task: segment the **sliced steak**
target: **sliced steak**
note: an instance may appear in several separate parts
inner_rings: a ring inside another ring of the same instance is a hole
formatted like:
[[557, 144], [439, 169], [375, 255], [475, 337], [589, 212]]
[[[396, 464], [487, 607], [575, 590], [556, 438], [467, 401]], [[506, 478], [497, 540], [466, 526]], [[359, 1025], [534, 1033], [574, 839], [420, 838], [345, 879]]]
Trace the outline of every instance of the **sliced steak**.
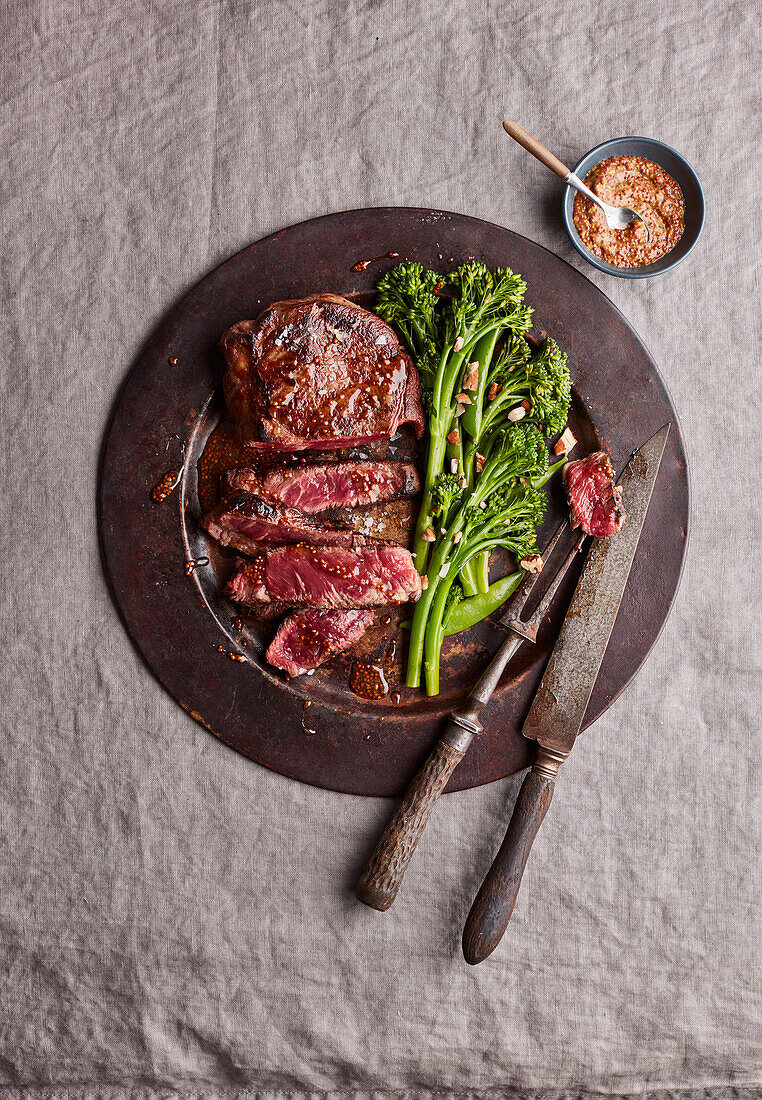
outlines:
[[305, 609], [288, 615], [278, 629], [266, 653], [266, 659], [270, 664], [283, 670], [291, 677], [299, 676], [318, 667], [331, 657], [348, 649], [362, 637], [374, 618], [374, 611], [357, 609], [337, 610]]
[[310, 464], [272, 468], [260, 476], [256, 471], [244, 468], [225, 471], [223, 478], [223, 492], [242, 490], [249, 492], [261, 492], [273, 497], [308, 514], [318, 513], [334, 507], [353, 507], [387, 501], [419, 492], [420, 480], [414, 464], [394, 461], [362, 462], [345, 461], [336, 463]]
[[261, 560], [261, 545], [253, 558], [237, 557], [234, 571], [226, 585], [225, 592], [231, 599], [251, 609], [262, 620], [273, 620], [283, 615], [290, 610], [292, 605], [285, 602], [259, 599], [264, 564]]
[[225, 398], [241, 443], [256, 450], [287, 451], [344, 447], [393, 436], [401, 424], [411, 423], [419, 439], [424, 429], [419, 377], [410, 357], [400, 345], [393, 330], [377, 316], [338, 295], [318, 294], [304, 299], [275, 302], [254, 321], [241, 321], [226, 332], [219, 343], [227, 364], [224, 380]]
[[393, 543], [377, 543], [350, 550], [341, 547], [283, 546], [265, 551], [242, 568], [237, 569], [227, 586], [226, 593], [232, 599], [242, 603], [278, 601], [288, 604], [325, 608], [364, 608], [402, 603], [420, 598], [421, 581], [408, 550]]
[[571, 528], [581, 527], [585, 533], [601, 538], [616, 533], [622, 526], [626, 518], [620, 488], [614, 484], [615, 475], [609, 459], [605, 452], [600, 451], [592, 454], [583, 459], [568, 463], [563, 468], [563, 478], [571, 508]]
[[259, 552], [264, 545], [279, 545], [301, 542], [315, 545], [351, 547], [364, 539], [350, 529], [314, 519], [298, 509], [290, 507], [273, 498], [267, 498], [244, 492], [240, 492], [226, 497], [200, 520], [200, 524], [209, 534], [224, 546], [232, 546], [245, 553]]

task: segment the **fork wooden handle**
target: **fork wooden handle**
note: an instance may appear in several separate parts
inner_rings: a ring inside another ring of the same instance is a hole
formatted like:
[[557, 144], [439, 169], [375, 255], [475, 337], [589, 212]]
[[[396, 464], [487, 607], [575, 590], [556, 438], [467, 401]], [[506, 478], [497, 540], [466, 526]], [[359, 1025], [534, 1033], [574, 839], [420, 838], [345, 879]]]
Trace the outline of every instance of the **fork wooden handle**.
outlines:
[[536, 762], [523, 781], [506, 835], [471, 908], [465, 925], [462, 943], [465, 960], [473, 966], [485, 959], [495, 950], [509, 923], [517, 898], [523, 874], [532, 844], [550, 805], [554, 790], [556, 773], [563, 759], [558, 753], [558, 759], [549, 758], [546, 750], [540, 748]]
[[463, 758], [464, 754], [440, 740], [414, 778], [383, 832], [357, 885], [356, 895], [360, 901], [374, 909], [385, 911], [393, 904], [402, 883], [404, 875], [436, 801], [443, 791], [452, 773]]
[[566, 166], [525, 129], [514, 121], [507, 120], [503, 122], [503, 129], [519, 144], [565, 181], [572, 171]]

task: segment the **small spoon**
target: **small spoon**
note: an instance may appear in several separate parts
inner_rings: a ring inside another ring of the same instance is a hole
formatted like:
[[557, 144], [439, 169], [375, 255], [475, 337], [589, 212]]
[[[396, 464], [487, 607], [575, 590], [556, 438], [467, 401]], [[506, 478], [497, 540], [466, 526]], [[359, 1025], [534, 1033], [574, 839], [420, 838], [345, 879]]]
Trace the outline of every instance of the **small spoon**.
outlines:
[[651, 235], [647, 222], [637, 211], [627, 207], [616, 207], [604, 202], [587, 187], [582, 180], [578, 177], [524, 128], [515, 122], [506, 120], [502, 123], [505, 131], [519, 144], [566, 182], [590, 199], [603, 211], [608, 227], [613, 230], [622, 230], [635, 220], [640, 220], [647, 229], [647, 243], [650, 243]]

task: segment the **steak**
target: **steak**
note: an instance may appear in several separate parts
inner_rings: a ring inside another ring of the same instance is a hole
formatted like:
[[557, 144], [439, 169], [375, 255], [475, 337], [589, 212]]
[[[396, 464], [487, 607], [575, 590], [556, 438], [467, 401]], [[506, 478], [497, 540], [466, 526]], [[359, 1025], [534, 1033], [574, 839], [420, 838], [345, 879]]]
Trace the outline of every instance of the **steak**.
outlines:
[[418, 473], [413, 464], [393, 461], [363, 462], [344, 461], [331, 464], [312, 464], [272, 468], [260, 477], [255, 470], [245, 469], [227, 470], [223, 477], [224, 492], [243, 490], [254, 493], [262, 492], [308, 514], [318, 513], [334, 507], [352, 507], [377, 503], [416, 493], [421, 488]]
[[416, 369], [391, 328], [377, 316], [342, 297], [320, 293], [304, 299], [275, 302], [254, 321], [241, 321], [225, 332], [219, 343], [227, 364], [224, 379], [225, 399], [241, 443], [254, 450], [289, 451], [346, 447], [393, 436], [401, 424], [411, 423], [419, 439], [424, 429], [420, 384]]
[[298, 542], [324, 546], [338, 546], [351, 547], [365, 539], [349, 528], [317, 520], [298, 509], [290, 507], [273, 498], [268, 498], [244, 492], [226, 497], [201, 519], [200, 525], [223, 546], [232, 546], [245, 553], [258, 553], [264, 545], [280, 545]]
[[263, 548], [259, 547], [257, 554], [252, 558], [237, 557], [234, 571], [225, 588], [225, 594], [236, 602], [252, 609], [259, 618], [266, 620], [274, 620], [291, 610], [291, 604], [280, 601], [263, 601], [257, 597], [260, 587], [262, 564], [259, 559]]
[[608, 456], [602, 450], [579, 460], [568, 463], [563, 468], [563, 478], [571, 508], [571, 528], [580, 527], [586, 533], [599, 538], [609, 536], [620, 530], [626, 518], [619, 486], [614, 485], [615, 475]]
[[402, 603], [420, 598], [421, 581], [408, 550], [395, 544], [380, 542], [350, 550], [341, 547], [285, 546], [267, 550], [235, 571], [226, 588], [226, 594], [232, 599], [249, 605], [277, 601], [288, 604], [330, 609], [349, 608], [364, 608]]
[[284, 619], [266, 652], [266, 659], [270, 664], [283, 670], [291, 677], [299, 676], [318, 667], [331, 657], [348, 649], [362, 637], [374, 618], [374, 611], [357, 609], [339, 610], [306, 609], [294, 612]]

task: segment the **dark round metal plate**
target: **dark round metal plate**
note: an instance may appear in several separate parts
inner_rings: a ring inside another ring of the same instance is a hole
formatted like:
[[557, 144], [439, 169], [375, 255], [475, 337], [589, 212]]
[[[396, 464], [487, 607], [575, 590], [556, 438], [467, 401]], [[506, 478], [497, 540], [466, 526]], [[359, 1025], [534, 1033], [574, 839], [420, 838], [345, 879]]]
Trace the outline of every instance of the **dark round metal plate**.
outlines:
[[[400, 648], [389, 695], [370, 703], [348, 690], [349, 655], [334, 660], [311, 676], [288, 683], [263, 661], [263, 639], [219, 593], [225, 565], [199, 535], [196, 462], [220, 414], [218, 390], [222, 365], [216, 345], [222, 332], [239, 319], [254, 317], [271, 301], [330, 290], [368, 303], [378, 276], [395, 262], [389, 251], [443, 271], [470, 257], [513, 268], [524, 276], [537, 331], [550, 333], [568, 354], [576, 395], [571, 421], [583, 452], [601, 443], [620, 470], [634, 450], [667, 421], [672, 427], [633, 569], [584, 724], [589, 725], [613, 702], [641, 666], [664, 624], [678, 587], [686, 547], [689, 509], [687, 460], [676, 413], [653, 360], [627, 321], [595, 286], [554, 254], [509, 230], [461, 214], [404, 208], [379, 208], [334, 214], [296, 225], [249, 246], [207, 275], [168, 315], [133, 368], [118, 399], [105, 440], [99, 486], [99, 519], [105, 566], [111, 588], [130, 635], [161, 683], [195, 719], [239, 752], [283, 774], [325, 788], [365, 795], [399, 795], [433, 742], [444, 718], [502, 641], [504, 630], [490, 621], [448, 641], [442, 669], [443, 695], [428, 700], [420, 692], [396, 690], [404, 658], [402, 632], [380, 623], [361, 644], [364, 656], [378, 655], [393, 635]], [[485, 730], [454, 774], [449, 790], [464, 789], [510, 775], [528, 764], [532, 749], [519, 732], [578, 577], [578, 569], [562, 589], [535, 646], [522, 645], [484, 716]], [[184, 467], [180, 487], [159, 504], [151, 491], [170, 469]], [[545, 537], [564, 510], [561, 488], [555, 487]], [[211, 562], [186, 571], [187, 562], [209, 557]], [[355, 263], [376, 257], [384, 257], [355, 272]]]

